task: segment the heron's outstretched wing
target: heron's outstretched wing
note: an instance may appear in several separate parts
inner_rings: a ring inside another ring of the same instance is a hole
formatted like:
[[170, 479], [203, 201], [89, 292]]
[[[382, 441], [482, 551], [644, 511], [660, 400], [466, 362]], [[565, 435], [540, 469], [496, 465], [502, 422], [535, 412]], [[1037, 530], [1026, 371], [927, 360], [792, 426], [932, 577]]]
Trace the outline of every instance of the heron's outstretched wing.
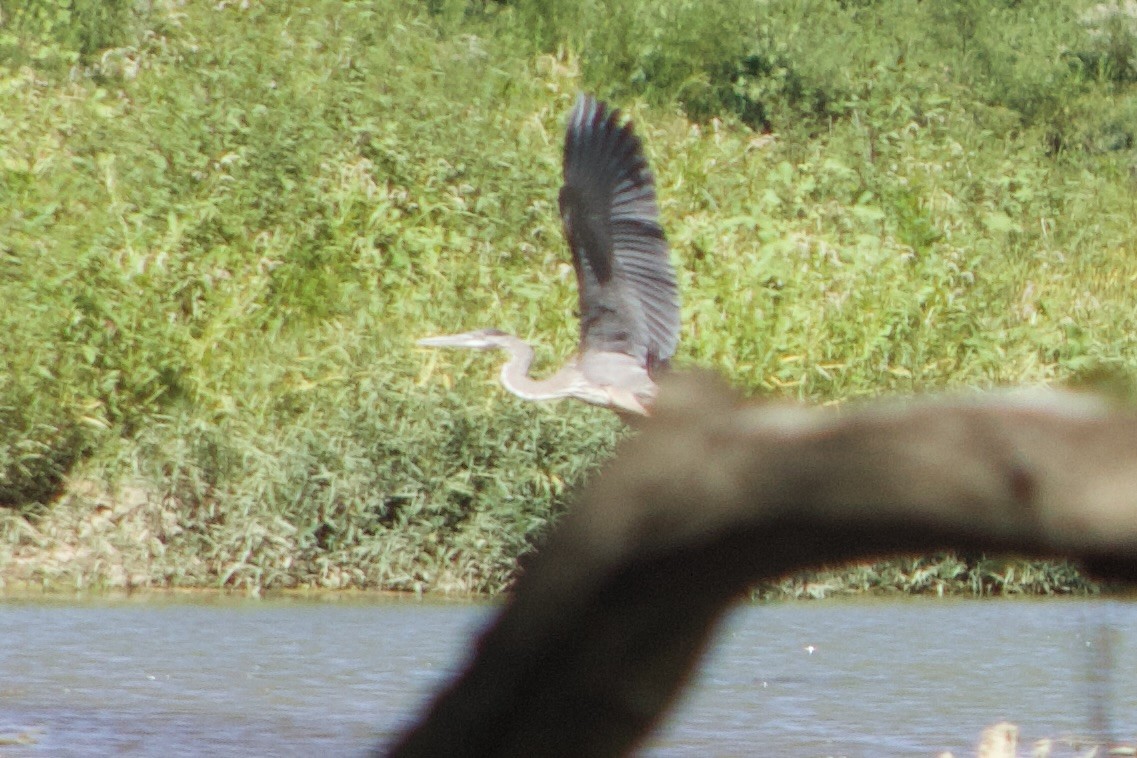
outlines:
[[564, 148], [564, 184], [558, 197], [565, 233], [571, 248], [579, 286], [582, 352], [590, 350], [614, 351], [631, 355], [648, 368], [667, 362], [674, 352], [679, 337], [679, 301], [667, 243], [660, 223], [653, 178], [631, 123], [620, 125], [620, 112], [582, 93], [570, 116]]

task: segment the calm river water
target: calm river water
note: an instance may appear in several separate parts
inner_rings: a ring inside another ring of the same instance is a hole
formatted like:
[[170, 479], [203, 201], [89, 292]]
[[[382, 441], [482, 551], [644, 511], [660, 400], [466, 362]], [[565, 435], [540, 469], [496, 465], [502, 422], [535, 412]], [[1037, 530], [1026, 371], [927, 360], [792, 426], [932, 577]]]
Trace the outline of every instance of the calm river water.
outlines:
[[[386, 741], [411, 718], [425, 696], [462, 662], [471, 636], [491, 615], [493, 606], [402, 601], [313, 600], [143, 599], [38, 602], [0, 599], [0, 756], [353, 756]], [[1021, 725], [1024, 740], [1090, 731], [1103, 709], [1118, 738], [1134, 739], [1137, 728], [1137, 604], [1108, 601], [1018, 601], [820, 602], [740, 607], [730, 615], [697, 682], [644, 753], [650, 756], [932, 756], [945, 748], [969, 755], [982, 728], [1004, 718]]]

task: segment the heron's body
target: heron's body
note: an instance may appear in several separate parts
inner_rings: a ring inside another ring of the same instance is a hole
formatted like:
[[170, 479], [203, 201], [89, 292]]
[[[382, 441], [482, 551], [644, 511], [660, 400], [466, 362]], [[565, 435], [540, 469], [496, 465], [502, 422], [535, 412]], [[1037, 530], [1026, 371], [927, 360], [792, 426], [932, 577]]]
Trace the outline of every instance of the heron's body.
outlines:
[[563, 225], [572, 254], [579, 290], [580, 314], [580, 346], [577, 356], [548, 379], [534, 380], [527, 375], [534, 354], [527, 342], [493, 328], [420, 340], [420, 345], [506, 349], [512, 356], [501, 372], [502, 385], [528, 401], [570, 397], [619, 410], [646, 414], [655, 395], [654, 372], [666, 366], [677, 345], [679, 332], [679, 302], [666, 239], [659, 224], [653, 177], [630, 123], [621, 125], [618, 111], [582, 94], [571, 113], [564, 148], [564, 182], [558, 198]]

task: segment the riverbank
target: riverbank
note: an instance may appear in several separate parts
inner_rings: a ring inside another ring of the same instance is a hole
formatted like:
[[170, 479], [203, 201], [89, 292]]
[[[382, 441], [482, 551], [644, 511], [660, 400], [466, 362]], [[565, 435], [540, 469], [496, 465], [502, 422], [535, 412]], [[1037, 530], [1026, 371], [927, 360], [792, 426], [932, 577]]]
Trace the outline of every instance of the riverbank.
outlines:
[[[1134, 106], [1133, 24], [1072, 0], [1027, 7], [819, 2], [805, 12], [796, 3], [620, 3], [588, 10], [531, 3], [179, 3], [77, 2], [67, 15], [44, 12], [51, 4], [15, 3], [0, 22], [0, 201], [0, 582], [72, 587], [372, 588], [411, 592], [498, 593], [625, 432], [610, 414], [574, 403], [528, 406], [497, 387], [495, 356], [416, 350], [416, 337], [491, 324], [538, 342], [538, 372], [554, 367], [576, 347], [576, 291], [556, 209], [564, 118], [580, 89], [614, 100], [634, 118], [655, 172], [684, 305], [679, 364], [713, 367], [752, 396], [837, 405], [879, 395], [1132, 375], [1137, 367]], [[808, 597], [850, 591], [1089, 592], [1071, 568], [938, 556], [791, 580], [768, 593]]]
[[[114, 495], [90, 481], [77, 483], [50, 510], [31, 518], [8, 513], [7, 524], [17, 538], [5, 544], [1, 562], [0, 593], [7, 597], [72, 596], [76, 593], [93, 593], [97, 596], [193, 595], [226, 590], [245, 595], [284, 597], [333, 596], [345, 597], [423, 597], [471, 599], [483, 595], [454, 575], [421, 576], [393, 589], [389, 580], [352, 573], [353, 566], [328, 559], [313, 566], [286, 565], [280, 574], [253, 582], [234, 582], [229, 579], [251, 567], [209, 562], [207, 554], [192, 555], [166, 548], [170, 535], [180, 532], [176, 507], [164, 506], [152, 491], [140, 486], [123, 487]], [[1101, 587], [1080, 574], [1074, 564], [979, 556], [964, 559], [950, 553], [812, 571], [754, 587], [751, 598], [763, 601], [817, 599], [853, 595], [1013, 596], [1018, 595], [1097, 595]]]

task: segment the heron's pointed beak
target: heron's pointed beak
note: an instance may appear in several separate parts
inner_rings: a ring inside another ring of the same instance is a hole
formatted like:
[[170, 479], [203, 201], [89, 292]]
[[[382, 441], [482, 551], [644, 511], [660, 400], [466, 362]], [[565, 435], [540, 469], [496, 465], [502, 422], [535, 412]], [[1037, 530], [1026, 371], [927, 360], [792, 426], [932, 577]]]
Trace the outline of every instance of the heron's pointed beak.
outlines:
[[417, 345], [425, 347], [450, 347], [482, 349], [493, 346], [483, 337], [475, 333], [463, 333], [450, 335], [442, 335], [417, 339]]

